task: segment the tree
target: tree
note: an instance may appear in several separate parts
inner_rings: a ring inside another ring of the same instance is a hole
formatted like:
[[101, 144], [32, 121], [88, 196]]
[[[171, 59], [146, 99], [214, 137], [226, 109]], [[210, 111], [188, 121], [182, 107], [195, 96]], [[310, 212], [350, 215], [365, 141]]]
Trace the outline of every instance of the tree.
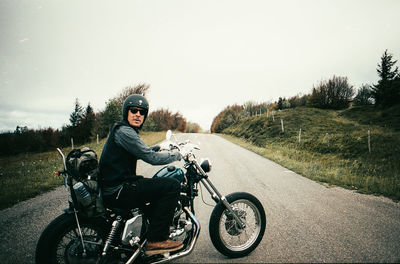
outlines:
[[[168, 110], [163, 109], [159, 109], [155, 111], [154, 111], [149, 114], [147, 119], [151, 120], [152, 120], [151, 123], [156, 126], [153, 128], [155, 132], [156, 131], [165, 131], [169, 129], [170, 129], [169, 122], [169, 117], [173, 114], [167, 109]], [[145, 121], [147, 122], [149, 120]]]
[[279, 97], [277, 105], [277, 109], [279, 109], [279, 110], [283, 109], [283, 104], [282, 103], [283, 99], [280, 97]]
[[243, 116], [248, 117], [254, 115], [256, 111], [256, 103], [252, 101], [248, 101], [244, 103], [243, 108]]
[[243, 111], [241, 111], [242, 118], [243, 117], [248, 117], [267, 112], [268, 107], [269, 107], [268, 103], [264, 102], [265, 103], [257, 103], [253, 101], [248, 101], [243, 104]]
[[114, 99], [110, 99], [106, 104], [106, 107], [104, 111], [100, 112], [97, 116], [97, 123], [95, 131], [102, 138], [107, 136], [110, 130], [115, 122], [121, 120], [122, 116], [122, 107], [121, 102], [116, 98], [112, 98]]
[[96, 116], [89, 102], [85, 110], [80, 104], [78, 98], [76, 98], [74, 111], [70, 115], [70, 119], [71, 125], [66, 127], [67, 132], [68, 136], [73, 138], [75, 143], [84, 143], [90, 141], [94, 129]]
[[213, 121], [211, 127], [211, 132], [213, 133], [217, 133], [221, 132], [225, 129], [239, 121], [241, 117], [243, 114], [243, 106], [237, 105], [232, 105], [234, 106], [229, 106], [227, 107], [216, 116]]
[[201, 128], [199, 124], [190, 122], [187, 123], [186, 133], [197, 133], [201, 132]]
[[117, 98], [121, 103], [122, 104], [128, 96], [132, 95], [133, 94], [139, 94], [145, 96], [150, 87], [150, 85], [146, 84], [138, 84], [140, 85], [132, 86], [128, 86], [119, 94]]
[[277, 105], [277, 109], [280, 110], [288, 108], [290, 108], [291, 105], [289, 101], [285, 98], [279, 97]]
[[83, 135], [85, 141], [89, 141], [93, 133], [94, 128], [96, 120], [96, 116], [94, 112], [92, 107], [91, 106], [89, 102], [86, 108], [82, 120], [81, 128]]
[[326, 81], [321, 81], [318, 86], [313, 88], [308, 104], [313, 107], [335, 109], [343, 109], [348, 107], [351, 100], [354, 94], [354, 88], [348, 82], [347, 77], [343, 77], [333, 76], [330, 80]]
[[354, 99], [354, 103], [357, 105], [369, 105], [373, 104], [372, 89], [370, 85], [364, 84], [363, 84], [358, 91], [357, 94]]
[[381, 58], [381, 64], [378, 64], [377, 72], [382, 81], [390, 81], [394, 79], [394, 78], [398, 76], [398, 68], [396, 65], [396, 69], [392, 69], [392, 68], [398, 60], [394, 61], [393, 60], [393, 55], [389, 53], [386, 49], [385, 51]]
[[307, 103], [308, 98], [309, 100], [310, 95], [306, 95], [298, 94], [298, 95], [291, 97], [288, 100], [289, 105], [290, 103], [290, 108], [293, 108], [301, 106], [305, 106]]
[[171, 128], [182, 132], [186, 132], [187, 124], [187, 122], [185, 118], [178, 112], [172, 116], [173, 123], [173, 127]]
[[398, 71], [398, 67], [394, 67], [397, 61], [393, 61], [393, 55], [389, 53], [386, 49], [381, 58], [381, 62], [382, 63], [378, 64], [377, 72], [380, 79], [377, 84], [372, 87], [372, 94], [375, 100], [375, 104], [378, 106], [388, 107], [393, 105], [399, 103], [400, 97], [400, 83], [399, 81], [400, 77]]
[[148, 117], [144, 126], [144, 129], [148, 131], [150, 130], [155, 131], [165, 131], [169, 129], [173, 130], [177, 130], [183, 132], [185, 132], [187, 123], [185, 118], [178, 112], [174, 114], [167, 109], [160, 109], [150, 113]]
[[72, 127], [76, 127], [77, 126], [82, 122], [83, 116], [83, 109], [79, 102], [78, 98], [76, 98], [75, 103], [75, 107], [74, 111], [70, 114], [70, 120], [69, 118]]

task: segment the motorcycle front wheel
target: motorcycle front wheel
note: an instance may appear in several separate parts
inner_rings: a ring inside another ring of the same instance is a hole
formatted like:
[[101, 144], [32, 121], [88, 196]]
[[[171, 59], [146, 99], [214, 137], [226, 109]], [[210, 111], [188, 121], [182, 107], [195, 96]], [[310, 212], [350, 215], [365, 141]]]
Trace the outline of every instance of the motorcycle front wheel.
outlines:
[[79, 263], [96, 263], [102, 251], [106, 239], [107, 225], [101, 221], [93, 219], [80, 218], [80, 225], [86, 251], [84, 255], [82, 244], [74, 214], [64, 214], [59, 216], [50, 223], [43, 232], [40, 237], [36, 249], [36, 254], [35, 259], [37, 264], [53, 264], [66, 263], [70, 264]]
[[266, 223], [266, 219], [265, 212], [262, 205], [258, 199], [249, 193], [238, 192], [226, 196], [227, 201], [230, 203], [232, 208], [240, 218], [246, 225], [244, 228], [240, 227], [232, 215], [226, 208], [222, 202], [219, 202], [212, 212], [209, 224], [209, 232], [211, 240], [215, 248], [224, 255], [232, 258], [236, 258], [246, 256], [256, 248], [261, 241], [265, 231]]

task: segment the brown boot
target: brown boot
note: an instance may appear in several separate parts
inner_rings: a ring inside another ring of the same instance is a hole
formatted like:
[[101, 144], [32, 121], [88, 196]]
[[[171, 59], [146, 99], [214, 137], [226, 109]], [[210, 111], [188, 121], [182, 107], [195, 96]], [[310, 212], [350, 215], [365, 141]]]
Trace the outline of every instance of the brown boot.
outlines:
[[181, 241], [165, 240], [167, 241], [156, 242], [152, 242], [148, 241], [146, 244], [146, 255], [152, 255], [161, 254], [169, 252], [176, 251], [184, 247]]

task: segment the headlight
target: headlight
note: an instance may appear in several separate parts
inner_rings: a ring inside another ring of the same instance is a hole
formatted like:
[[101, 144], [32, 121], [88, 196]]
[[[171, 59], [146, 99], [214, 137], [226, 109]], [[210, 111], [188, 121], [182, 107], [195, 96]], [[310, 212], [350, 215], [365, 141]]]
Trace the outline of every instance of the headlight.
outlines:
[[203, 170], [203, 171], [207, 173], [211, 171], [212, 166], [211, 162], [207, 157], [206, 159], [202, 159], [200, 165]]

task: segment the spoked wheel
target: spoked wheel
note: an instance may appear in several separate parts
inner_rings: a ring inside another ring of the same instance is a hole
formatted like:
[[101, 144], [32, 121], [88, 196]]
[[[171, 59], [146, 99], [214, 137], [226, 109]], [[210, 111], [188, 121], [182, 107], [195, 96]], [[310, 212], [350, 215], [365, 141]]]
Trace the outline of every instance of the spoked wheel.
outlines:
[[85, 247], [85, 251], [84, 253], [81, 240], [77, 228], [67, 231], [62, 237], [58, 244], [57, 242], [56, 255], [56, 263], [72, 263], [93, 262], [94, 260], [98, 261], [97, 260], [103, 248], [103, 238], [99, 235], [99, 231], [92, 227], [86, 226], [82, 226], [81, 230]]
[[240, 226], [232, 215], [221, 202], [215, 207], [210, 218], [209, 231], [212, 242], [216, 249], [221, 253], [229, 257], [242, 257], [247, 255], [255, 249], [261, 241], [265, 231], [266, 219], [264, 210], [257, 198], [250, 194], [246, 193], [234, 193], [227, 196], [226, 198], [231, 205], [234, 211], [245, 224], [244, 228]]
[[59, 264], [63, 263], [67, 264], [84, 263], [97, 263], [98, 260], [104, 246], [106, 236], [107, 228], [105, 225], [97, 221], [85, 219], [80, 219], [80, 225], [86, 252], [83, 252], [83, 248], [81, 239], [75, 220], [74, 215], [69, 215], [65, 214], [56, 218], [43, 232], [38, 242], [36, 252], [36, 263], [40, 264], [44, 263]]

